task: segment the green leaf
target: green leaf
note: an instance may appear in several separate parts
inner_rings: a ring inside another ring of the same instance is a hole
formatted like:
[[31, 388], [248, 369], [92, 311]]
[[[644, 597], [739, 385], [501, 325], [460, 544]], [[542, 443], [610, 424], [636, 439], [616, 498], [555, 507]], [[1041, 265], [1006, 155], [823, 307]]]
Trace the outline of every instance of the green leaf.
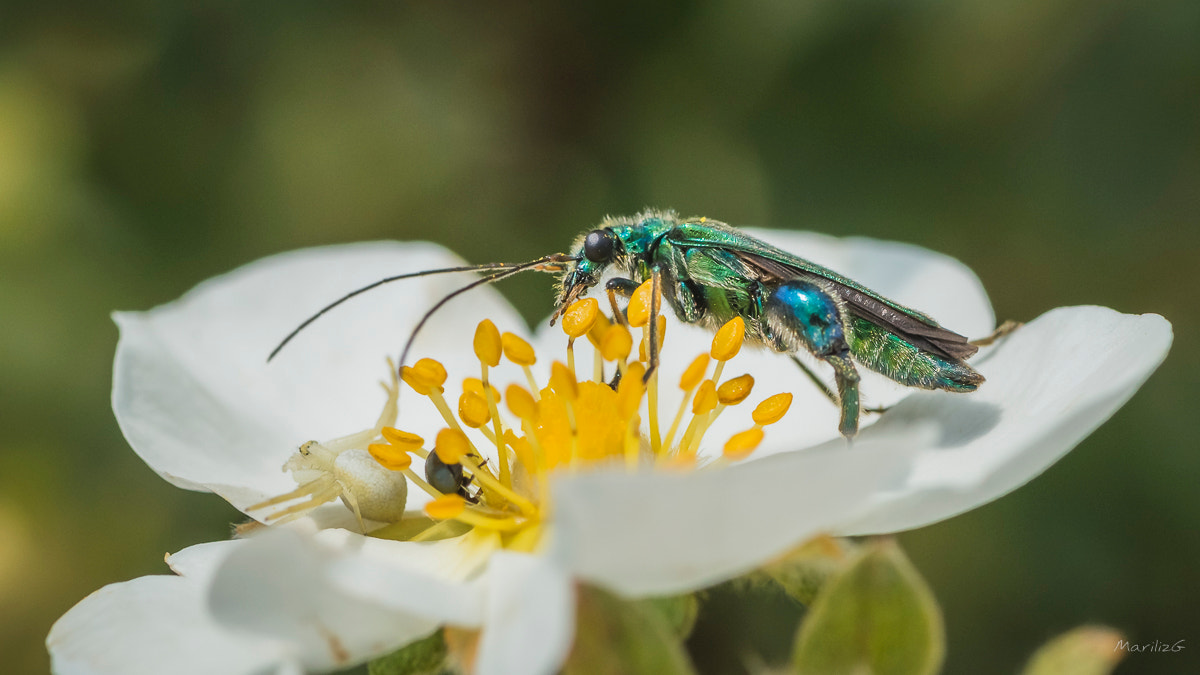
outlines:
[[673, 633], [679, 640], [686, 640], [694, 627], [698, 615], [699, 603], [695, 593], [675, 596], [664, 596], [642, 599], [639, 603], [659, 613]]
[[374, 660], [368, 664], [368, 675], [435, 675], [442, 672], [446, 665], [447, 649], [442, 630], [439, 629], [427, 637], [412, 643], [392, 653]]
[[1114, 629], [1100, 626], [1082, 626], [1067, 632], [1051, 640], [1035, 652], [1024, 670], [1022, 675], [1106, 675], [1111, 672], [1126, 652], [1119, 647], [1123, 640], [1122, 635]]
[[849, 566], [827, 583], [813, 602], [800, 628], [795, 646], [792, 666], [794, 673], [828, 675], [929, 675], [938, 671], [944, 656], [944, 628], [940, 610], [929, 588], [893, 540], [880, 540], [868, 544]]
[[606, 591], [580, 584], [578, 592], [576, 637], [572, 651], [563, 670], [564, 675], [694, 675], [694, 670], [680, 640], [659, 609], [638, 601], [626, 601]]
[[802, 544], [762, 567], [761, 571], [781, 586], [789, 596], [806, 605], [811, 605], [820, 590], [828, 580], [847, 566], [854, 557], [856, 546], [847, 540], [821, 535]]

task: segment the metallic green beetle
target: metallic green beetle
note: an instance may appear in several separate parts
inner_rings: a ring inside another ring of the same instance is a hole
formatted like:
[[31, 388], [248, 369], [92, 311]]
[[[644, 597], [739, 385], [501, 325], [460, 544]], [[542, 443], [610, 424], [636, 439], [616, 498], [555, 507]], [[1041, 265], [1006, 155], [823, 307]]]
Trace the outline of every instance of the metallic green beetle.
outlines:
[[[268, 355], [268, 362], [307, 326], [343, 302], [386, 283], [428, 275], [474, 271], [484, 274], [436, 302], [414, 327], [398, 361], [402, 368], [415, 338], [427, 321], [453, 298], [472, 289], [530, 270], [561, 274], [554, 321], [565, 308], [598, 283], [608, 269], [624, 274], [605, 283], [615, 313], [620, 313], [614, 295], [630, 295], [644, 280], [654, 281], [653, 315], [663, 297], [682, 321], [716, 329], [737, 315], [745, 320], [747, 338], [791, 356], [803, 371], [841, 410], [839, 431], [848, 438], [857, 433], [860, 411], [856, 362], [908, 387], [964, 392], [974, 391], [985, 379], [965, 362], [981, 345], [989, 343], [1020, 325], [1008, 322], [987, 338], [973, 341], [942, 327], [929, 316], [891, 300], [842, 275], [766, 243], [725, 224], [705, 218], [680, 219], [672, 212], [648, 211], [633, 217], [611, 218], [576, 240], [572, 254], [552, 254], [524, 263], [489, 263], [406, 273], [388, 277], [344, 295], [301, 323]], [[795, 354], [803, 349], [833, 366], [837, 390], [834, 394]], [[658, 365], [657, 338], [652, 340], [647, 379]], [[649, 321], [652, 338], [658, 322]]]
[[[799, 359], [792, 358], [841, 409], [839, 431], [848, 438], [857, 433], [860, 411], [856, 362], [905, 386], [961, 392], [974, 391], [985, 379], [964, 361], [979, 349], [965, 337], [941, 327], [934, 319], [889, 299], [840, 274], [754, 238], [726, 224], [703, 218], [681, 219], [671, 212], [648, 211], [631, 218], [611, 218], [578, 240], [572, 250], [577, 262], [562, 273], [557, 303], [560, 311], [596, 284], [609, 269], [624, 275], [605, 283], [610, 299], [616, 292], [627, 296], [648, 278], [654, 281], [655, 297], [664, 297], [681, 321], [716, 329], [737, 315], [745, 321], [747, 338], [789, 355], [804, 349], [833, 367], [838, 394], [834, 394]], [[651, 371], [657, 363], [657, 354], [651, 354]]]

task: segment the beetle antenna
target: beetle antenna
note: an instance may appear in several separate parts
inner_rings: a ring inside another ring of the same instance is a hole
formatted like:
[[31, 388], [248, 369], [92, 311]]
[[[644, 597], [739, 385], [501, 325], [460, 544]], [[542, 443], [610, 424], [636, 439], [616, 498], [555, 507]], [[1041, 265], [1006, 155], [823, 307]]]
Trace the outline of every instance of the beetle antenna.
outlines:
[[[578, 257], [555, 254], [526, 263], [489, 263], [436, 269], [390, 276], [374, 282], [350, 292], [324, 307], [301, 323], [284, 338], [271, 352], [267, 358], [267, 362], [271, 361], [292, 339], [326, 313], [352, 298], [385, 284], [396, 281], [439, 274], [488, 270], [504, 270], [501, 272], [484, 277], [485, 283], [503, 278], [510, 275], [503, 272], [514, 273], [544, 267], [541, 271], [553, 272], [560, 271], [559, 267], [562, 263], [576, 261]], [[476, 284], [468, 286], [473, 288]]]
[[451, 292], [437, 302], [423, 315], [410, 334], [401, 353], [397, 367], [402, 372], [409, 352], [419, 333], [431, 317], [452, 299], [474, 288], [510, 277], [522, 272], [531, 270], [551, 272], [562, 271], [563, 263], [579, 261], [580, 257], [561, 254], [553, 254], [536, 260], [509, 267], [482, 277], [463, 286]]

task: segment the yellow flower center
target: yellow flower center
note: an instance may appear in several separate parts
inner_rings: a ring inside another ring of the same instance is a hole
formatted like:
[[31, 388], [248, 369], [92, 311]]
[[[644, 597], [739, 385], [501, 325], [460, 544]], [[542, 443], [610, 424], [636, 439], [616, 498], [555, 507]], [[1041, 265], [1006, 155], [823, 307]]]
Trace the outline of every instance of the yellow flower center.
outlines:
[[[698, 356], [685, 371], [679, 383], [684, 396], [665, 435], [659, 440], [660, 413], [656, 401], [657, 372], [644, 383], [651, 294], [639, 291], [630, 302], [629, 323], [641, 330], [641, 358], [630, 362], [633, 342], [629, 327], [618, 318], [612, 322], [601, 314], [594, 299], [579, 300], [563, 313], [563, 329], [569, 338], [565, 360], [553, 362], [547, 383], [538, 383], [529, 366], [538, 361], [532, 346], [512, 333], [500, 334], [491, 321], [482, 321], [473, 341], [483, 377], [465, 382], [456, 417], [441, 398], [445, 369], [424, 359], [405, 371], [404, 379], [416, 392], [430, 398], [443, 417], [447, 428], [438, 434], [433, 450], [444, 464], [461, 466], [461, 481], [447, 494], [395, 458], [396, 453], [428, 457], [430, 450], [413, 447], [412, 434], [385, 428], [386, 447], [371, 449], [382, 464], [403, 471], [412, 482], [435, 498], [425, 508], [425, 515], [436, 522], [455, 521], [475, 529], [498, 533], [504, 547], [527, 550], [539, 545], [541, 528], [553, 514], [548, 482], [553, 474], [611, 462], [631, 470], [653, 467], [695, 466], [706, 431], [726, 407], [739, 405], [752, 395], [754, 380], [749, 375], [720, 379], [726, 363], [737, 355], [744, 338], [744, 323], [736, 318], [716, 333], [710, 353]], [[763, 427], [779, 420], [791, 404], [791, 394], [783, 393], [764, 399], [755, 410], [753, 426], [727, 440], [720, 458], [709, 461], [706, 467], [745, 458], [763, 441]], [[501, 355], [524, 370], [528, 387], [510, 383], [501, 394], [488, 382], [489, 368], [498, 365]], [[585, 334], [596, 348], [591, 373], [583, 374], [576, 363], [573, 343]], [[463, 427], [478, 433], [490, 448], [488, 462]], [[437, 524], [414, 538], [418, 540], [439, 537], [444, 530]], [[650, 435], [641, 433], [643, 408]], [[662, 341], [665, 326], [660, 322], [657, 333]]]
[[[747, 458], [764, 438], [763, 427], [779, 420], [791, 406], [791, 393], [776, 394], [756, 404], [752, 427], [727, 439], [719, 456], [702, 464], [697, 457], [708, 429], [726, 408], [744, 403], [752, 395], [754, 380], [749, 374], [722, 379], [726, 364], [736, 356], [744, 339], [744, 323], [737, 317], [716, 333], [710, 353], [697, 356], [685, 370], [678, 385], [684, 395], [665, 433], [661, 434], [657, 369], [646, 379], [652, 293], [641, 289], [632, 297], [626, 317], [605, 318], [594, 299], [579, 300], [564, 312], [562, 325], [568, 339], [564, 361], [553, 361], [547, 383], [538, 382], [531, 368], [538, 358], [530, 344], [512, 333], [501, 333], [489, 319], [480, 322], [472, 344], [480, 365], [479, 377], [466, 377], [455, 413], [443, 396], [447, 373], [440, 362], [426, 358], [400, 370], [399, 378], [415, 392], [430, 399], [446, 424], [430, 445], [420, 436], [395, 428], [397, 390], [388, 387], [389, 401], [377, 427], [353, 436], [385, 472], [401, 477], [433, 497], [420, 517], [413, 513], [372, 535], [423, 541], [461, 534], [465, 529], [511, 550], [533, 550], [541, 543], [543, 528], [554, 512], [548, 484], [554, 474], [610, 463], [634, 471], [650, 468], [711, 467]], [[251, 508], [275, 505], [303, 495], [311, 500], [284, 509], [289, 518], [317, 503], [341, 497], [361, 519], [375, 517], [356, 506], [369, 500], [356, 492], [356, 482], [339, 474]], [[503, 358], [523, 369], [527, 386], [508, 384], [502, 394], [489, 380], [490, 372]], [[595, 348], [590, 372], [582, 372], [575, 358], [574, 342], [585, 335]], [[666, 357], [665, 322], [657, 322], [660, 357]], [[641, 330], [638, 360], [630, 360], [634, 338], [629, 326]], [[427, 524], [414, 535], [411, 521], [423, 518]], [[423, 465], [423, 475], [414, 469], [414, 457]], [[643, 413], [649, 434], [642, 433]]]

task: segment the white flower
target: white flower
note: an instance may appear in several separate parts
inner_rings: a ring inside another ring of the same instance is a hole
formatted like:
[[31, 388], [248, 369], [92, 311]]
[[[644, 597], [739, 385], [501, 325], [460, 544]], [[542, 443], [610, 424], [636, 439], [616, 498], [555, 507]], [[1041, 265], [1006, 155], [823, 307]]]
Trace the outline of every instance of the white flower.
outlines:
[[[988, 381], [972, 395], [907, 390], [879, 377], [865, 376], [862, 388], [867, 405], [891, 405], [849, 445], [837, 435], [837, 411], [785, 358], [745, 349], [729, 367], [756, 377], [755, 392], [793, 392], [792, 412], [772, 428], [750, 459], [695, 469], [628, 472], [619, 468], [554, 473], [546, 526], [535, 546], [506, 547], [498, 534], [479, 534], [425, 543], [362, 536], [352, 511], [334, 501], [251, 538], [193, 546], [168, 557], [174, 576], [150, 576], [106, 587], [86, 598], [56, 623], [47, 640], [56, 673], [251, 673], [331, 670], [385, 654], [444, 625], [480, 631], [475, 668], [478, 673], [554, 672], [568, 653], [573, 634], [575, 580], [598, 584], [632, 597], [693, 590], [741, 574], [816, 533], [865, 534], [912, 529], [969, 510], [1019, 487], [1053, 463], [1121, 406], [1166, 356], [1171, 326], [1159, 315], [1129, 316], [1096, 306], [1049, 311], [971, 361]], [[279, 467], [305, 441], [341, 436], [374, 425], [383, 399], [373, 385], [427, 307], [463, 281], [438, 275], [381, 287], [311, 325], [269, 366], [264, 357], [313, 307], [390, 273], [458, 265], [458, 259], [430, 243], [374, 243], [299, 251], [268, 258], [203, 284], [179, 300], [149, 312], [116, 315], [122, 334], [115, 362], [113, 405], [122, 430], [138, 455], [175, 486], [217, 493], [242, 510], [297, 486]], [[915, 247], [869, 240], [762, 231], [754, 234], [829, 266], [967, 335], [985, 336], [995, 322], [975, 275], [954, 260]], [[495, 290], [483, 287], [434, 316], [413, 353], [438, 359], [457, 380], [480, 373], [471, 342], [479, 318], [490, 318], [504, 331], [524, 333], [522, 320]], [[674, 322], [668, 330], [660, 406], [668, 423], [683, 395], [671, 387], [692, 356], [707, 350], [712, 334]], [[401, 398], [398, 427], [431, 438], [445, 425], [426, 401], [409, 391]], [[563, 334], [543, 327], [532, 340], [543, 360], [563, 353]], [[725, 438], [750, 423], [735, 410], [719, 417], [706, 438]], [[522, 372], [510, 364], [494, 369], [493, 383], [525, 382]], [[591, 363], [591, 348], [580, 340], [581, 369]], [[409, 488], [409, 509], [428, 497]]]

